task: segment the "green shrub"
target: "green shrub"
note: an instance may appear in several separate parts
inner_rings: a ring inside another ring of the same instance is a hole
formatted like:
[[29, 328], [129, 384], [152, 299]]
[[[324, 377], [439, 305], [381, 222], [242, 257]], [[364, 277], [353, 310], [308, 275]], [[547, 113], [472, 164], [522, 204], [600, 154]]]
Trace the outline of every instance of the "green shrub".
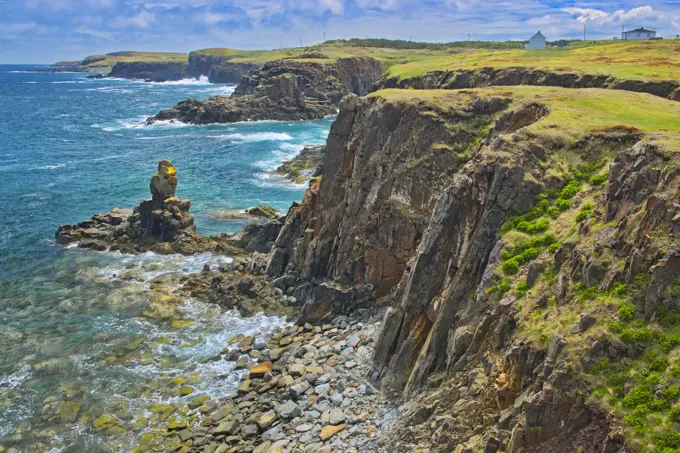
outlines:
[[552, 254], [556, 253], [561, 247], [561, 244], [557, 243], [553, 243], [555, 244], [551, 244], [548, 248], [548, 252]]
[[648, 369], [653, 372], [662, 372], [666, 370], [669, 366], [669, 362], [667, 358], [663, 357], [656, 357], [649, 362]]
[[597, 388], [593, 393], [594, 396], [598, 398], [602, 398], [607, 394], [607, 390], [603, 388]]
[[625, 283], [619, 282], [615, 282], [611, 289], [611, 293], [615, 296], [620, 297], [626, 294], [627, 292], [627, 286]]
[[588, 370], [588, 373], [593, 374], [600, 374], [606, 371], [609, 371], [611, 367], [611, 364], [609, 360], [605, 358], [604, 358], [602, 359], [601, 359], [594, 365]]
[[581, 208], [579, 213], [576, 218], [576, 222], [579, 223], [586, 219], [592, 213], [594, 209], [592, 204], [590, 203], [585, 203]]
[[601, 186], [608, 181], [608, 175], [606, 172], [605, 174], [601, 174], [592, 176], [589, 180], [589, 184], [593, 186]]
[[508, 260], [503, 262], [502, 266], [503, 272], [509, 275], [513, 275], [517, 273], [519, 270], [519, 265], [518, 261], [514, 258], [512, 258]]
[[554, 219], [556, 219], [560, 217], [561, 211], [556, 206], [552, 206], [550, 207], [549, 207], [547, 212], [550, 217]]
[[584, 301], [589, 300], [593, 300], [600, 296], [601, 292], [597, 286], [595, 285], [588, 287], [586, 287], [583, 283], [579, 282], [573, 288], [574, 292], [579, 295], [579, 300]]
[[680, 336], [674, 334], [665, 336], [661, 336], [657, 341], [660, 345], [661, 349], [664, 353], [668, 353], [680, 345]]
[[663, 397], [666, 401], [673, 402], [677, 402], [680, 397], [680, 387], [674, 386], [669, 386], [664, 392]]
[[680, 324], [680, 314], [676, 313], [671, 313], [667, 307], [662, 306], [657, 309], [657, 316], [660, 325], [667, 328], [675, 326]]
[[637, 311], [636, 306], [632, 304], [628, 303], [620, 304], [618, 316], [620, 320], [624, 322], [628, 322], [633, 320]]
[[676, 364], [671, 367], [670, 372], [671, 376], [677, 379], [680, 379], [680, 364]]
[[644, 433], [646, 425], [646, 421], [644, 417], [637, 415], [628, 415], [623, 418], [623, 422], [627, 425], [633, 427], [636, 433], [640, 434]]
[[509, 291], [511, 287], [507, 280], [503, 279], [499, 281], [489, 289], [489, 293], [493, 294], [497, 294], [501, 296]]
[[641, 344], [648, 343], [651, 339], [651, 334], [649, 330], [645, 328], [635, 329], [627, 328], [622, 331], [621, 336], [621, 340], [629, 344]]
[[520, 254], [514, 257], [520, 264], [524, 264], [529, 262], [535, 259], [540, 255], [541, 251], [539, 248], [529, 248]]
[[653, 395], [649, 389], [645, 386], [640, 385], [633, 388], [625, 397], [622, 403], [624, 407], [632, 409], [642, 405], [650, 404], [654, 399]]
[[649, 407], [651, 411], [656, 412], [667, 411], [671, 406], [669, 402], [663, 399], [653, 401], [649, 406]]
[[572, 202], [565, 199], [557, 199], [555, 203], [555, 207], [561, 212], [563, 212], [568, 210], [572, 208]]
[[516, 230], [530, 234], [536, 234], [544, 232], [549, 228], [549, 221], [545, 219], [540, 219], [532, 222], [529, 222], [525, 220], [520, 222], [516, 225]]
[[638, 416], [642, 416], [643, 417], [647, 415], [651, 412], [649, 406], [645, 404], [641, 404], [634, 409], [633, 414]]
[[564, 200], [568, 200], [574, 197], [580, 190], [580, 184], [576, 181], [571, 181], [563, 188], [560, 194], [560, 199]]
[[619, 334], [622, 332], [624, 328], [620, 321], [610, 321], [608, 324], [608, 328], [610, 332], [615, 334]]
[[675, 449], [680, 448], [680, 433], [673, 431], [667, 431], [666, 433], [654, 436], [653, 441], [656, 447], [663, 448], [668, 448]]
[[677, 408], [672, 408], [669, 412], [669, 418], [672, 422], [679, 423], [680, 423], [680, 407], [675, 407]]
[[525, 296], [529, 290], [530, 289], [527, 283], [523, 282], [522, 282], [517, 285], [517, 286], [515, 290], [515, 294], [517, 298], [521, 298]]

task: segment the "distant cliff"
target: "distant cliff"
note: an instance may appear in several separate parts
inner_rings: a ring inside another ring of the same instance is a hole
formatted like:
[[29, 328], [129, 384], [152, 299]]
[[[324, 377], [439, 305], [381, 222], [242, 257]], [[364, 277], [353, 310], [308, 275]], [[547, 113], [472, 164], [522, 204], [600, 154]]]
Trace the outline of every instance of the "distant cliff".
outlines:
[[341, 98], [348, 93], [363, 95], [369, 92], [373, 85], [382, 76], [383, 66], [378, 60], [365, 57], [352, 57], [321, 63], [291, 60], [279, 60], [266, 63], [261, 69], [253, 71], [243, 76], [232, 97], [216, 96], [204, 101], [190, 99], [178, 103], [174, 108], [161, 111], [158, 115], [149, 119], [150, 124], [156, 121], [170, 120], [196, 124], [223, 123], [257, 120], [312, 120], [336, 113]]
[[188, 64], [180, 62], [120, 62], [115, 64], [108, 76], [114, 78], [139, 79], [149, 81], [172, 81], [181, 80], [187, 77]]
[[202, 75], [206, 75], [211, 83], [219, 83], [240, 84], [242, 76], [251, 71], [261, 68], [263, 64], [253, 63], [230, 62], [227, 57], [210, 55], [200, 52], [190, 52], [188, 61], [187, 75], [198, 78]]

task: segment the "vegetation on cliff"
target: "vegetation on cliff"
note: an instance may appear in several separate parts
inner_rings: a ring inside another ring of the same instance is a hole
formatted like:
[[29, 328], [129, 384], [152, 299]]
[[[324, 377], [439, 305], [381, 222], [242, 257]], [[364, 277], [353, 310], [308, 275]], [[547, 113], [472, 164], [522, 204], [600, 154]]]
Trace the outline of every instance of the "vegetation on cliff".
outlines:
[[488, 68], [500, 69], [517, 67], [551, 71], [557, 73], [567, 73], [597, 75], [605, 75], [627, 80], [680, 81], [677, 67], [680, 62], [680, 43], [676, 40], [665, 40], [661, 41], [643, 41], [609, 42], [577, 45], [543, 50], [533, 50], [515, 49], [499, 51], [478, 51], [435, 56], [414, 62], [392, 67], [389, 72], [388, 77], [404, 79], [420, 76], [432, 71], [452, 71]]
[[188, 55], [183, 53], [159, 52], [147, 52], [122, 51], [99, 55], [95, 55], [89, 56], [79, 62], [74, 62], [73, 69], [85, 72], [110, 72], [117, 63], [145, 62], [150, 63], [186, 63]]

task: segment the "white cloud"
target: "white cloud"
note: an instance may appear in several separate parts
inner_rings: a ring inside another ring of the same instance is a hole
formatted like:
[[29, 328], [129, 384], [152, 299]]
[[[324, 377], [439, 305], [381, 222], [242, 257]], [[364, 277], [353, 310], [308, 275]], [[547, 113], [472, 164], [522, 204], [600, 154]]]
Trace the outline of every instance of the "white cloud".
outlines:
[[240, 17], [234, 14], [224, 13], [216, 13], [208, 12], [203, 15], [204, 22], [210, 25], [219, 24], [217, 23], [232, 21], [241, 19]]
[[94, 37], [101, 38], [109, 40], [114, 40], [114, 34], [112, 33], [100, 30], [95, 30], [90, 28], [84, 27], [80, 27], [75, 30], [76, 33], [87, 35]]
[[147, 11], [142, 11], [137, 14], [133, 16], [121, 17], [116, 18], [112, 23], [112, 27], [117, 28], [129, 28], [127, 27], [146, 29], [155, 23], [155, 15]]
[[344, 6], [342, 0], [320, 0], [320, 6], [326, 10], [329, 10], [335, 14], [340, 14], [344, 11]]

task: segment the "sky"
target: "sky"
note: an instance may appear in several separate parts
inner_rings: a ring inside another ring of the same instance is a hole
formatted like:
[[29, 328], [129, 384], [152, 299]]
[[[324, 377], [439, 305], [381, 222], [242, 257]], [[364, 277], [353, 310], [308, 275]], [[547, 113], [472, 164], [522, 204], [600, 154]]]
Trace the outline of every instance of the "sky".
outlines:
[[50, 63], [61, 60], [79, 60], [88, 55], [124, 50], [185, 52], [208, 47], [227, 47], [245, 49], [268, 49], [321, 43], [325, 32], [327, 39], [370, 37], [436, 42], [466, 40], [469, 33], [473, 40], [494, 40], [527, 39], [540, 29], [551, 40], [565, 38], [582, 38], [585, 23], [589, 39], [620, 37], [622, 27], [656, 29], [660, 35], [669, 38], [680, 34], [680, 0], [612, 1], [548, 0], [159, 0], [0, 0], [0, 63]]

